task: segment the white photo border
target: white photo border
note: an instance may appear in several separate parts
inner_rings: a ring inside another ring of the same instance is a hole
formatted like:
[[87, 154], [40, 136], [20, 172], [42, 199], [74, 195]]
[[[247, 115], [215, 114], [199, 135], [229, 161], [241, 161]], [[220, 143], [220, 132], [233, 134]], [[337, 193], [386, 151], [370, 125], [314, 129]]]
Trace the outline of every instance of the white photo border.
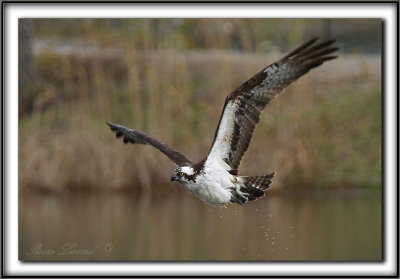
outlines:
[[[6, 156], [3, 167], [5, 171], [3, 197], [4, 206], [3, 219], [3, 275], [12, 276], [247, 276], [373, 276], [398, 276], [398, 230], [397, 149], [397, 119], [398, 35], [397, 30], [398, 16], [396, 3], [254, 3], [205, 4], [193, 3], [166, 4], [112, 3], [10, 3], [3, 3], [3, 35], [4, 67], [3, 106], [5, 119], [3, 129], [3, 138], [7, 144], [2, 146]], [[384, 262], [268, 262], [262, 263], [230, 262], [122, 262], [118, 263], [112, 262], [73, 262], [55, 263], [43, 262], [27, 263], [18, 261], [18, 93], [18, 18], [37, 18], [188, 18], [192, 17], [197, 18], [381, 18], [384, 22], [384, 53], [383, 57], [384, 109], [384, 163], [384, 214]]]

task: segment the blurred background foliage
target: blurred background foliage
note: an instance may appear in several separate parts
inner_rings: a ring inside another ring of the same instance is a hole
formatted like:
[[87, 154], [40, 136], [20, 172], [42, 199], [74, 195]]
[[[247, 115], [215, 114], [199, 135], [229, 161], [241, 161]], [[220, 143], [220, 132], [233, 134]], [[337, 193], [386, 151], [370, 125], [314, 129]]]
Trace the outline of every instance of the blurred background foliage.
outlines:
[[340, 49], [339, 58], [320, 67], [293, 84], [266, 108], [242, 163], [240, 173], [246, 175], [261, 175], [271, 171], [278, 171], [272, 190], [315, 188], [381, 188], [381, 60], [382, 22], [378, 19], [20, 19], [19, 26], [19, 176], [20, 189], [33, 189], [50, 192], [93, 190], [130, 190], [151, 191], [157, 183], [157, 193], [164, 193], [168, 190], [169, 178], [174, 166], [162, 153], [148, 146], [125, 146], [114, 138], [104, 122], [118, 123], [150, 134], [181, 151], [194, 161], [200, 160], [208, 153], [226, 96], [254, 74], [292, 49], [316, 35], [322, 39], [335, 38]]

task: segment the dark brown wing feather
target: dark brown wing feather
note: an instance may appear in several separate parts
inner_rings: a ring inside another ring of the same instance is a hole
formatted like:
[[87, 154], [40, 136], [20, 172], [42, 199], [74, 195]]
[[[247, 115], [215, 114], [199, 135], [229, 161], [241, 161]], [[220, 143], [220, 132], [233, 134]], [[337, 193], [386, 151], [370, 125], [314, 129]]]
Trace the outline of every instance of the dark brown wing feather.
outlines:
[[156, 148], [162, 152], [178, 166], [182, 166], [192, 164], [192, 162], [188, 160], [185, 156], [178, 151], [172, 148], [158, 140], [142, 132], [137, 131], [124, 127], [124, 126], [107, 123], [112, 131], [115, 132], [117, 138], [122, 137], [125, 144], [127, 143], [140, 144], [149, 144]]
[[[335, 40], [328, 41], [312, 46], [318, 38], [314, 38], [293, 51], [278, 61], [265, 68], [234, 91], [227, 97], [211, 150], [208, 157], [214, 159], [219, 155], [229, 165], [231, 174], [236, 174], [239, 167], [242, 156], [248, 148], [255, 126], [259, 122], [261, 113], [267, 104], [279, 93], [287, 86], [312, 69], [322, 64], [324, 62], [337, 57], [328, 55], [339, 49], [329, 47]], [[221, 127], [221, 122], [225, 114], [229, 119], [235, 123], [229, 127]], [[221, 141], [229, 141], [229, 147], [224, 145]]]

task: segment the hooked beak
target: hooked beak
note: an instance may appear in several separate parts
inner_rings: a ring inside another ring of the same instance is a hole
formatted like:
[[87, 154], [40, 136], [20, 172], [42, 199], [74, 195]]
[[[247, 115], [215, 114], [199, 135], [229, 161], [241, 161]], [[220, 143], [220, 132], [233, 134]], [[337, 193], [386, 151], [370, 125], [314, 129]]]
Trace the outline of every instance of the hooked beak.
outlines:
[[175, 174], [171, 176], [171, 182], [176, 181], [178, 181], [178, 176]]

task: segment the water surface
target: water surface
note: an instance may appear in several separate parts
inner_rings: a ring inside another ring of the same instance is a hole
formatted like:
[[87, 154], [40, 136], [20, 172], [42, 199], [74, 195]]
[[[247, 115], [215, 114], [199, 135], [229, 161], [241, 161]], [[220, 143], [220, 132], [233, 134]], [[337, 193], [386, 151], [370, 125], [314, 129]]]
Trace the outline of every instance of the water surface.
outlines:
[[120, 193], [96, 194], [21, 194], [19, 208], [19, 259], [28, 261], [43, 260], [114, 260], [122, 261], [197, 260], [233, 260], [286, 261], [290, 260], [315, 261], [377, 261], [382, 259], [381, 234], [381, 191], [314, 192], [298, 195], [289, 195], [267, 194], [267, 197], [248, 203], [244, 206], [232, 205], [226, 208], [219, 208], [207, 205], [179, 188], [170, 193], [151, 195]]

